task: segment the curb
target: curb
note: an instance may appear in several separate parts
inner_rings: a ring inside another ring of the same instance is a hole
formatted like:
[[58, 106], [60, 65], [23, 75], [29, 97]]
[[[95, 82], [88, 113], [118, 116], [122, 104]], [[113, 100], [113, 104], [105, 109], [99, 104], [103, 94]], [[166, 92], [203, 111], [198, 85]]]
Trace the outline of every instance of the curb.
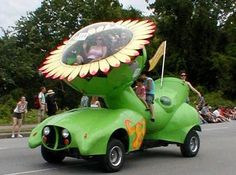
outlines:
[[[11, 138], [12, 132], [12, 126], [0, 126], [0, 139]], [[35, 124], [31, 125], [24, 125], [22, 126], [20, 134], [24, 137], [29, 137], [30, 134], [32, 130], [36, 125], [37, 124], [33, 125]]]
[[[11, 137], [11, 133], [0, 133], [0, 139], [12, 138]], [[31, 132], [21, 132], [20, 134], [24, 137], [29, 137], [29, 136]], [[12, 139], [14, 139], [13, 137]], [[16, 138], [17, 138], [17, 137], [16, 136]]]

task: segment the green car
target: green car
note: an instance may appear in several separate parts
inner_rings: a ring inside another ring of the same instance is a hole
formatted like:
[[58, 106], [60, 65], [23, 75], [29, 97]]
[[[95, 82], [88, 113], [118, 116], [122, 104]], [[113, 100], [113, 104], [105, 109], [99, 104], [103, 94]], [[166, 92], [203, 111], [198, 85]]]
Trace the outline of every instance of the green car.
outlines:
[[[42, 157], [49, 163], [60, 163], [66, 156], [71, 157], [87, 159], [95, 158], [102, 164], [104, 169], [109, 172], [119, 171], [122, 167], [124, 163], [124, 155], [131, 152], [152, 147], [167, 146], [169, 144], [175, 144], [180, 147], [181, 152], [184, 157], [193, 157], [197, 155], [200, 145], [200, 141], [197, 131], [201, 131], [199, 117], [197, 111], [191, 106], [185, 102], [188, 96], [189, 90], [188, 85], [180, 79], [169, 77], [164, 78], [162, 83], [160, 79], [155, 81], [155, 89], [154, 112], [156, 120], [153, 123], [150, 119], [150, 111], [147, 111], [145, 106], [142, 101], [138, 98], [131, 86], [141, 73], [144, 68], [147, 58], [146, 51], [144, 45], [148, 43], [147, 39], [152, 36], [156, 25], [149, 21], [129, 21], [108, 22], [98, 23], [85, 27], [79, 31], [49, 56], [40, 69], [47, 77], [63, 79], [67, 84], [78, 91], [90, 96], [98, 96], [103, 98], [107, 108], [98, 108], [90, 107], [74, 109], [48, 118], [34, 128], [29, 138], [29, 147], [34, 148], [41, 146]], [[94, 41], [98, 36], [102, 38], [103, 42], [102, 48], [106, 51], [106, 56], [101, 57], [92, 61], [88, 59], [84, 46], [92, 46]], [[73, 55], [79, 59], [75, 64], [66, 62]]]

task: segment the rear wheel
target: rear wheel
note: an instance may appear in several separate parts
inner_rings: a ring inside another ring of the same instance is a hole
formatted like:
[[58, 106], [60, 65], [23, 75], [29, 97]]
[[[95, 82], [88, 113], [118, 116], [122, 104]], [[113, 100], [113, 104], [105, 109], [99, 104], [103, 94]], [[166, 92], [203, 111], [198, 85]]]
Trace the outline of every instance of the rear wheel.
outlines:
[[42, 145], [41, 148], [41, 152], [42, 156], [44, 159], [46, 161], [50, 163], [55, 163], [53, 164], [61, 163], [65, 157], [65, 156], [64, 152], [58, 151], [52, 151], [46, 148]]
[[119, 140], [115, 139], [111, 139], [113, 140], [110, 140], [107, 147], [107, 151], [106, 155], [102, 157], [102, 164], [104, 168], [105, 171], [110, 172], [114, 172], [119, 171], [122, 167], [124, 163], [124, 155], [125, 151], [123, 143]]
[[180, 148], [181, 152], [184, 157], [192, 157], [196, 156], [199, 150], [200, 146], [200, 139], [196, 131], [194, 130], [190, 130], [185, 139], [184, 144], [181, 144]]

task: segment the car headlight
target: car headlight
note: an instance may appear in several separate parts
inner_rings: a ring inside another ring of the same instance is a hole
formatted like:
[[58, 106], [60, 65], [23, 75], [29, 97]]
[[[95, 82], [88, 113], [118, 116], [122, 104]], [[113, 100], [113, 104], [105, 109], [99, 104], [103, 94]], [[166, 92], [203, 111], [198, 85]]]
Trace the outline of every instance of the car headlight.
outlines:
[[49, 135], [50, 131], [50, 128], [49, 127], [45, 127], [43, 130], [43, 134], [46, 136]]
[[62, 132], [62, 134], [63, 138], [67, 138], [69, 135], [69, 131], [67, 129], [63, 129]]

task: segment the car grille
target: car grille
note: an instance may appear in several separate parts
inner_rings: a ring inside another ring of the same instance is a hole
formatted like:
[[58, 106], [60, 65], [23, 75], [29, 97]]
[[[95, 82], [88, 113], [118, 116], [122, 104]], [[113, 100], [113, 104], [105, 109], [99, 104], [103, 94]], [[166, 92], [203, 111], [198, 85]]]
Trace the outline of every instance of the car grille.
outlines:
[[43, 137], [42, 138], [42, 142], [44, 145], [44, 146], [55, 150], [59, 150], [66, 149], [71, 142], [71, 138], [70, 134], [66, 139], [68, 139], [68, 144], [65, 144], [65, 138], [63, 138], [62, 134], [62, 130], [65, 128], [54, 126], [46, 126], [44, 127], [48, 127], [50, 128], [50, 132], [46, 137], [42, 132]]

